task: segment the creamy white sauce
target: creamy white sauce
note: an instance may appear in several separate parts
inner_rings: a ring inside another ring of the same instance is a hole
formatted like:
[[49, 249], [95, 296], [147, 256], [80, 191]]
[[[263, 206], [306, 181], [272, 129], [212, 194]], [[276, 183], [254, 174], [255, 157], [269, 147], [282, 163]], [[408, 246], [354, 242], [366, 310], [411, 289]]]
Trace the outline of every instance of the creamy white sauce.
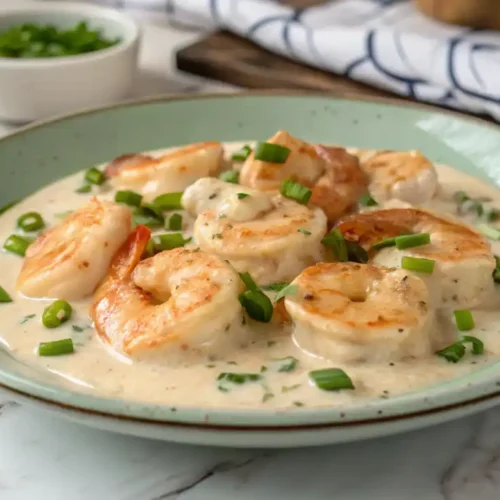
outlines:
[[[223, 359], [207, 359], [190, 364], [172, 366], [167, 363], [134, 362], [112, 351], [94, 332], [88, 313], [89, 300], [72, 303], [74, 311], [70, 321], [55, 329], [46, 329], [41, 323], [42, 311], [52, 301], [25, 299], [16, 292], [15, 283], [22, 264], [22, 258], [4, 251], [0, 255], [2, 274], [0, 285], [10, 294], [14, 302], [0, 305], [2, 316], [0, 335], [2, 344], [20, 361], [55, 374], [62, 384], [78, 391], [89, 391], [97, 395], [131, 400], [182, 406], [276, 408], [299, 406], [316, 407], [352, 404], [362, 398], [386, 398], [432, 385], [447, 379], [460, 376], [494, 361], [500, 353], [500, 313], [495, 310], [500, 302], [498, 289], [488, 305], [473, 311], [476, 327], [468, 333], [481, 339], [485, 344], [486, 354], [482, 356], [467, 355], [460, 363], [452, 364], [439, 357], [394, 363], [341, 365], [307, 355], [294, 345], [288, 328], [263, 326], [256, 334], [254, 342]], [[50, 225], [59, 223], [57, 214], [76, 209], [85, 203], [92, 194], [76, 194], [74, 190], [81, 185], [83, 176], [81, 172], [46, 187], [24, 200], [0, 217], [0, 241], [4, 240], [15, 231], [17, 217], [29, 211], [39, 211]], [[488, 206], [500, 208], [500, 193], [496, 188], [444, 165], [437, 165], [441, 185], [440, 194], [426, 206], [440, 212], [455, 214], [456, 205], [450, 198], [455, 191], [462, 190], [474, 197], [487, 197], [493, 200]], [[344, 368], [356, 385], [356, 391], [325, 392], [312, 385], [308, 377], [308, 371], [333, 366]], [[75, 354], [55, 357], [39, 357], [36, 351], [39, 343], [72, 337], [75, 344]], [[218, 390], [216, 378], [222, 372], [260, 373], [263, 380], [232, 387], [228, 393]], [[292, 372], [278, 372], [274, 359], [293, 356], [300, 361]], [[94, 189], [93, 193], [103, 199], [113, 200], [115, 192], [106, 187]], [[442, 323], [451, 336], [458, 337], [450, 312]], [[466, 215], [461, 219], [472, 224], [477, 219], [472, 215]], [[242, 144], [230, 144], [226, 152], [239, 149]], [[500, 253], [500, 243], [493, 242], [493, 253]], [[184, 212], [183, 217], [191, 226], [194, 219]], [[191, 235], [188, 228], [184, 236]]]

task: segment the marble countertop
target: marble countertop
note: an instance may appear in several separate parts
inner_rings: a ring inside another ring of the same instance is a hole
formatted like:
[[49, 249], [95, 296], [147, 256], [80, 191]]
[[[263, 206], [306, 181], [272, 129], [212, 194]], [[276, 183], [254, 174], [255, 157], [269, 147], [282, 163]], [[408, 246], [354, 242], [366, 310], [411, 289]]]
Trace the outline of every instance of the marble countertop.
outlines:
[[[0, 393], [0, 500], [27, 500], [43, 498], [49, 500], [266, 500], [285, 498], [289, 500], [322, 499], [355, 500], [500, 500], [500, 409], [425, 430], [382, 439], [328, 447], [281, 451], [220, 449], [178, 445], [124, 436], [79, 426], [34, 408], [17, 405]], [[231, 87], [177, 73], [174, 68], [172, 49], [192, 42], [201, 34], [171, 27], [161, 18], [140, 20], [144, 26], [144, 41], [141, 51], [141, 74], [136, 91], [136, 97], [162, 93], [199, 92], [227, 90]], [[14, 129], [0, 123], [0, 136]], [[1, 0], [3, 5], [19, 0]]]

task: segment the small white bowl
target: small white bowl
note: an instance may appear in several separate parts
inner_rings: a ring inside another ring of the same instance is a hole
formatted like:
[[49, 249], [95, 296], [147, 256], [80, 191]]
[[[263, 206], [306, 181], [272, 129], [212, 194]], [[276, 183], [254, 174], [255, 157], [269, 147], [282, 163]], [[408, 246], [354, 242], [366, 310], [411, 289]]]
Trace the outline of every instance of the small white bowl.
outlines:
[[16, 123], [22, 123], [84, 108], [104, 105], [125, 98], [132, 88], [137, 68], [137, 59], [140, 35], [138, 27], [129, 17], [111, 9], [85, 4], [43, 1], [38, 5], [19, 6], [0, 10], [0, 32], [22, 23], [52, 24], [60, 28], [69, 28], [81, 21], [86, 21], [91, 29], [99, 29], [106, 38], [121, 38], [120, 42], [116, 45], [106, 49], [80, 55], [49, 58], [21, 59], [0, 57], [0, 119]]

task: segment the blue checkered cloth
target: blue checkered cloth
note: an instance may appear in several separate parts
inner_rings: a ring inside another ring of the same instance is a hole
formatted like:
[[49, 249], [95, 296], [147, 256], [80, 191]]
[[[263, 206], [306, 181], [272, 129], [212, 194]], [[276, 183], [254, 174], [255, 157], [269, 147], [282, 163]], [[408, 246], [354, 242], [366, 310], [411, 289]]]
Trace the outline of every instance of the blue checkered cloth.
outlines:
[[126, 9], [137, 9], [169, 15], [170, 19], [183, 23], [203, 27], [212, 26], [226, 29], [250, 40], [274, 52], [303, 63], [406, 96], [410, 96], [420, 100], [478, 113], [486, 113], [500, 121], [500, 32], [475, 30], [469, 28], [445, 25], [425, 17], [407, 0], [338, 0], [303, 9], [296, 9], [271, 0], [99, 0], [93, 0], [99, 3]]

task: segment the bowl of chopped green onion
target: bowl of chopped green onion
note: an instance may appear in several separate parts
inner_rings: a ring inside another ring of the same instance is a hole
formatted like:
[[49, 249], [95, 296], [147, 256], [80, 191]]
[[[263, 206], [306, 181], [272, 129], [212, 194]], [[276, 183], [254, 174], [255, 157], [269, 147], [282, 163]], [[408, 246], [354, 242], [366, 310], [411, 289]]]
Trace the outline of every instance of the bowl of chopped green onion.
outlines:
[[130, 17], [115, 10], [94, 5], [49, 1], [38, 5], [28, 4], [0, 10], [0, 120], [21, 123], [91, 107], [104, 105], [124, 99], [131, 91], [137, 68], [137, 57], [140, 35], [138, 27]]

